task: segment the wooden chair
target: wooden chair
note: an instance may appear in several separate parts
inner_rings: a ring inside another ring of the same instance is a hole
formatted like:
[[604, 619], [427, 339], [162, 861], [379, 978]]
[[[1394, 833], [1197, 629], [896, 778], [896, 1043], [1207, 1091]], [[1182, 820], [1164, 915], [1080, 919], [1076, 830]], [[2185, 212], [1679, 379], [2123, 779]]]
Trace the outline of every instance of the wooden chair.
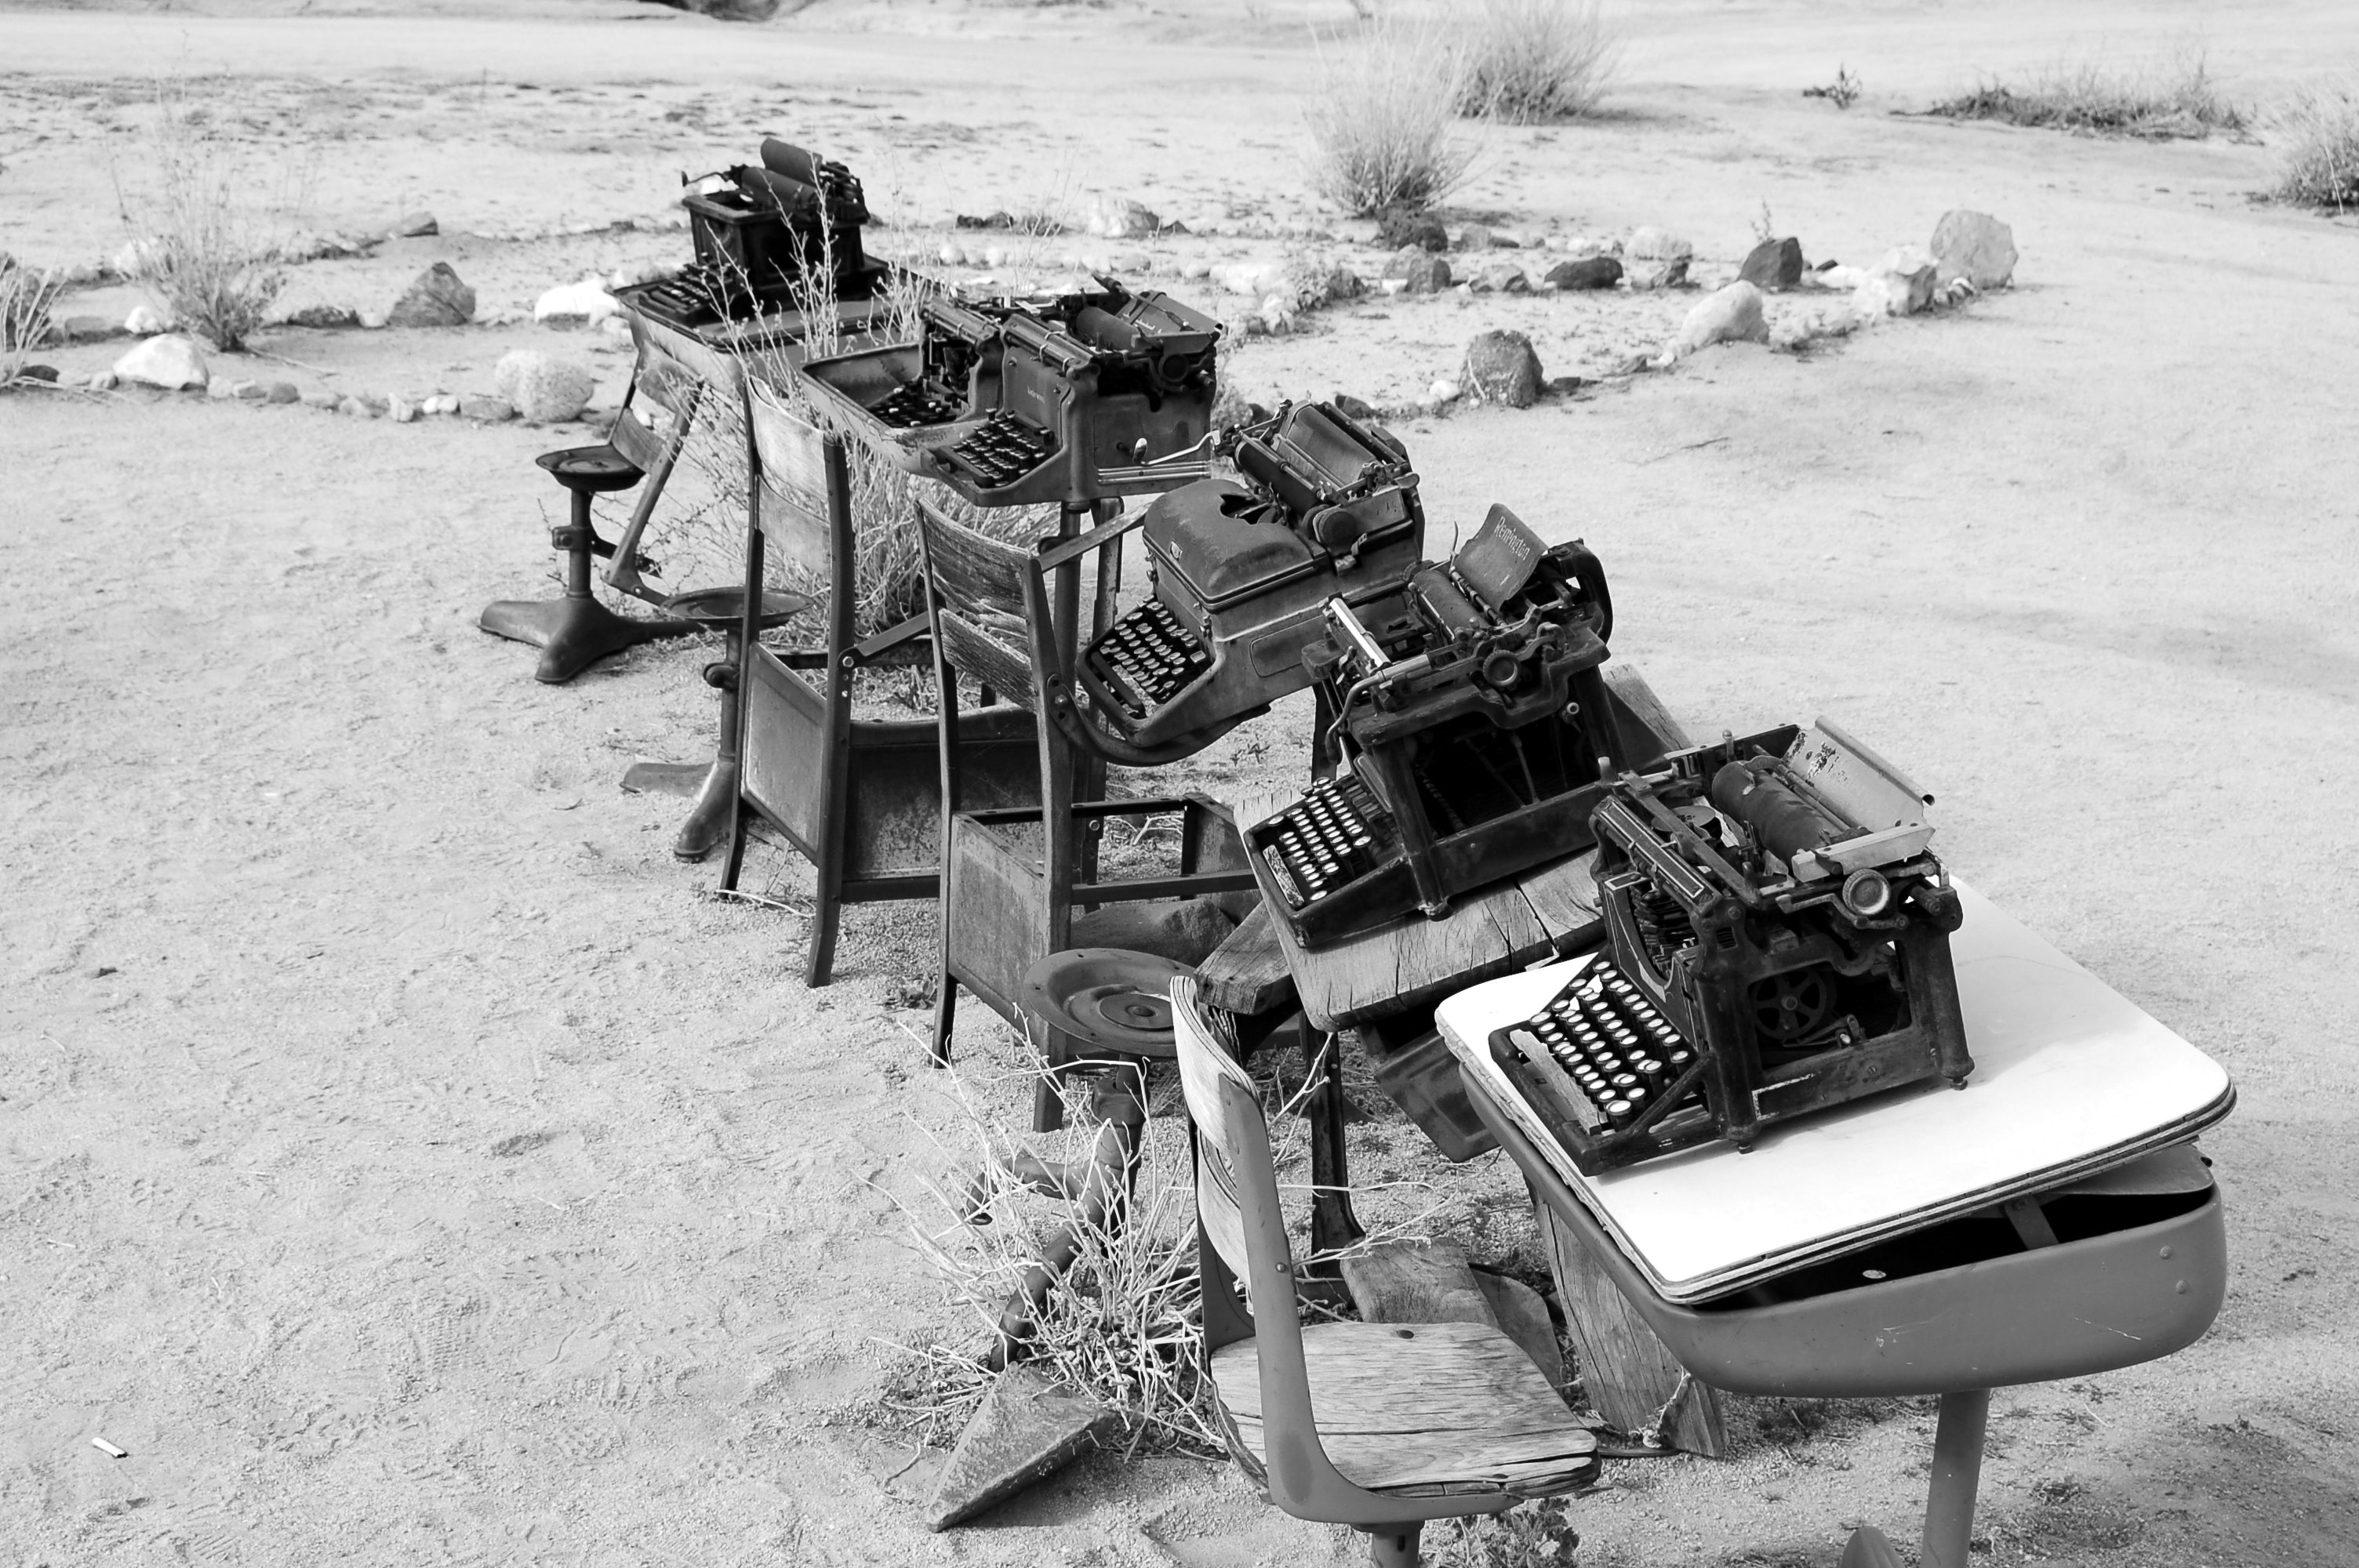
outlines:
[[[685, 360], [635, 314], [629, 318], [636, 351], [633, 377], [606, 442], [555, 450], [536, 460], [571, 496], [568, 524], [551, 531], [551, 546], [567, 555], [566, 593], [557, 600], [496, 601], [482, 611], [478, 624], [486, 632], [543, 648], [535, 678], [561, 685], [597, 659], [641, 643], [707, 629], [696, 617], [675, 612], [650, 619], [626, 619], [614, 613], [592, 595], [592, 557], [612, 557], [609, 583], [670, 611], [666, 597], [647, 589], [639, 574], [653, 568], [637, 551], [638, 541], [668, 481], [700, 404], [709, 394], [707, 371], [737, 380], [734, 361], [710, 353], [711, 366]], [[621, 541], [610, 543], [597, 534], [591, 516], [591, 496], [636, 486], [641, 490]]]
[[1191, 978], [1171, 986], [1177, 1054], [1194, 1137], [1205, 1356], [1223, 1433], [1234, 1459], [1280, 1509], [1300, 1519], [1349, 1525], [1371, 1535], [1371, 1561], [1380, 1568], [1415, 1568], [1422, 1523], [1430, 1519], [1503, 1512], [1520, 1500], [1570, 1492], [1594, 1473], [1596, 1439], [1575, 1420], [1532, 1361], [1505, 1334], [1483, 1325], [1329, 1323], [1302, 1327], [1297, 1314], [1298, 1269], [1284, 1226], [1266, 1120], [1252, 1081], [1227, 1048]]
[[[940, 885], [943, 764], [935, 721], [856, 719], [852, 705], [858, 672], [926, 663], [927, 616], [915, 616], [864, 641], [856, 641], [854, 537], [845, 453], [841, 440], [799, 418], [768, 388], [749, 382], [745, 392], [750, 475], [745, 604], [763, 581], [766, 547], [774, 535], [782, 554], [826, 581], [825, 630], [818, 646], [775, 651], [745, 631], [735, 673], [739, 697], [738, 776], [728, 823], [729, 850], [720, 885], [737, 887], [751, 819], [756, 816], [788, 839], [817, 869], [818, 892], [806, 978], [811, 987], [827, 984], [843, 903], [935, 898]], [[966, 715], [958, 722], [958, 773], [966, 795], [983, 804], [1012, 806], [1038, 799], [1031, 715], [1003, 704]]]
[[[954, 522], [922, 499], [917, 506], [925, 557], [941, 742], [943, 872], [939, 987], [931, 1054], [938, 1064], [947, 1063], [958, 989], [963, 984], [1010, 1022], [1023, 1028], [1022, 983], [1033, 965], [1049, 954], [1082, 946], [1129, 946], [1121, 940], [1076, 940], [1075, 914], [1114, 904], [1216, 895], [1234, 902], [1234, 914], [1251, 905], [1255, 885], [1233, 827], [1216, 804], [1201, 796], [1076, 802], [1085, 760], [1071, 731], [1071, 687], [1061, 678], [1072, 632], [1052, 613], [1049, 574], [1071, 569], [1081, 555], [1121, 533], [1121, 525], [1103, 526], [1078, 539], [1028, 547], [993, 539]], [[958, 713], [957, 678], [962, 674], [1035, 716], [1038, 807], [977, 810], [961, 758], [968, 743]], [[1182, 817], [1178, 874], [1105, 882], [1096, 877], [1091, 823], [1174, 813]], [[1164, 760], [1160, 751], [1134, 748], [1117, 760], [1136, 767]], [[1027, 831], [1038, 833], [1038, 848], [1024, 841]]]

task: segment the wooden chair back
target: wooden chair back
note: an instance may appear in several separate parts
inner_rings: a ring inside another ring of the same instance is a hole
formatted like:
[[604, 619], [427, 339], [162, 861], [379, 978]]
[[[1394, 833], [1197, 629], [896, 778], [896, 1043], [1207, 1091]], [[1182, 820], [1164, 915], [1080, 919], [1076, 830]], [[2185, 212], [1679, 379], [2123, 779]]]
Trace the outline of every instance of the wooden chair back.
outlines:
[[856, 602], [857, 586], [853, 570], [848, 457], [842, 440], [797, 414], [779, 392], [757, 379], [746, 378], [745, 395], [750, 517], [764, 537], [765, 548], [828, 584], [832, 620], [838, 600], [847, 609]]
[[[607, 440], [616, 452], [646, 473], [632, 514], [616, 546], [604, 579], [612, 587], [660, 606], [670, 597], [646, 583], [637, 547], [696, 418], [712, 408], [730, 408], [740, 401], [746, 378], [739, 360], [633, 311], [625, 314], [634, 341], [635, 361], [632, 381]], [[641, 410], [643, 406], [662, 411], [660, 426]]]
[[1033, 632], [1027, 620], [1027, 579], [1038, 575], [1031, 548], [995, 539], [952, 520], [928, 500], [920, 497], [917, 506], [935, 634], [942, 662], [1009, 701], [1038, 713], [1044, 703], [1032, 648]]

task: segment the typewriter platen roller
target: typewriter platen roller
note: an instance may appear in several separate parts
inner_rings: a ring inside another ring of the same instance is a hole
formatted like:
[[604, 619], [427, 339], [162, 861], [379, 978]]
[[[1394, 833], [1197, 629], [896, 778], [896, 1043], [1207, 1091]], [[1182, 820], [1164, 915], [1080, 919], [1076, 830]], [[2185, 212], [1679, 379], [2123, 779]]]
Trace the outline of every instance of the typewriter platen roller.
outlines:
[[1291, 860], [1288, 834], [1300, 840], [1309, 797], [1245, 835], [1266, 897], [1306, 946], [1318, 947], [1417, 911], [1438, 918], [1462, 894], [1580, 851], [1593, 840], [1590, 821], [1618, 741], [1600, 669], [1612, 627], [1611, 600], [1601, 564], [1579, 541], [1548, 549], [1504, 506], [1493, 506], [1482, 530], [1448, 564], [1428, 563], [1413, 571], [1391, 615], [1370, 615], [1337, 598], [1325, 608], [1331, 636], [1306, 661], [1328, 686], [1357, 787], [1355, 808], [1375, 840], [1394, 846], [1384, 861], [1352, 877], [1308, 878]]
[[1115, 622], [1086, 650], [1080, 676], [1111, 727], [1136, 743], [1152, 744], [1256, 712], [1312, 683], [1303, 654], [1326, 641], [1325, 603], [1338, 595], [1389, 622], [1402, 613], [1399, 597], [1422, 552], [1423, 523], [1416, 476], [1398, 444], [1324, 404], [1289, 407], [1262, 430], [1244, 432], [1228, 444], [1241, 479], [1199, 481], [1170, 492], [1150, 503], [1140, 525], [1155, 596]]
[[[1607, 1170], [1720, 1137], [1747, 1148], [1765, 1126], [1939, 1076], [1962, 1087], [1972, 1071], [1947, 942], [1962, 909], [1936, 858], [1917, 788], [1865, 747], [1824, 719], [1669, 754], [1663, 772], [1618, 777], [1596, 810], [1597, 875], [1611, 957], [1594, 961], [1569, 990], [1584, 990], [1601, 975], [1612, 1005], [1636, 1019], [1654, 1060], [1675, 1072], [1638, 1077], [1643, 1095], [1614, 1098], [1579, 1071], [1587, 1037], [1566, 1038], [1558, 1007], [1492, 1037], [1494, 1054], [1584, 1171]], [[1691, 1055], [1683, 1065], [1663, 1052], [1672, 1038]]]

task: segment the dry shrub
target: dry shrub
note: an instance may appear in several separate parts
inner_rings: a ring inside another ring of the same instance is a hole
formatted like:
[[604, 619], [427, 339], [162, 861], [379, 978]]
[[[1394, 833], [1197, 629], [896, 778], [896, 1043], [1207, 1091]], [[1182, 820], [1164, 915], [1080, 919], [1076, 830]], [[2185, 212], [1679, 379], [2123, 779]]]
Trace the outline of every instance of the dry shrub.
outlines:
[[136, 276], [176, 325], [196, 330], [223, 351], [238, 351], [259, 328], [288, 277], [278, 259], [301, 203], [303, 181], [299, 169], [283, 164], [269, 166], [212, 128], [211, 114], [189, 102], [185, 88], [168, 84], [158, 92], [156, 120], [132, 165], [114, 170], [119, 208], [137, 261]]
[[[1126, 1414], [1133, 1447], [1216, 1455], [1225, 1453], [1201, 1362], [1201, 1304], [1197, 1273], [1193, 1174], [1184, 1103], [1175, 1074], [1154, 1072], [1132, 1197], [1114, 1224], [1090, 1224], [1079, 1196], [1040, 1193], [1007, 1173], [1027, 1151], [998, 1126], [974, 1089], [1001, 1104], [1029, 1105], [1032, 1071], [998, 1085], [973, 1085], [956, 1069], [948, 1078], [959, 1112], [950, 1139], [931, 1138], [952, 1171], [983, 1173], [973, 1188], [929, 1184], [923, 1210], [902, 1206], [914, 1247], [946, 1286], [977, 1350], [997, 1342], [1002, 1312], [1024, 1278], [1065, 1231], [1076, 1231], [1080, 1250], [1033, 1321], [1031, 1364]], [[911, 1343], [891, 1347], [907, 1357], [884, 1401], [896, 1419], [930, 1442], [948, 1445], [986, 1392], [994, 1378], [978, 1355], [951, 1346]], [[1318, 1262], [1306, 1236], [1309, 1154], [1305, 1101], [1321, 1079], [1320, 1062], [1289, 1053], [1256, 1053], [1250, 1064], [1269, 1118], [1274, 1158], [1299, 1260]], [[1049, 1136], [1044, 1154], [1063, 1160], [1085, 1160], [1099, 1130], [1084, 1115], [1085, 1087], [1068, 1082], [1066, 1130]], [[1436, 1204], [1423, 1183], [1400, 1183], [1422, 1199], [1398, 1223], [1370, 1222], [1357, 1249], [1422, 1238]], [[989, 1222], [968, 1223], [978, 1208]]]
[[2278, 116], [2287, 139], [2280, 159], [2280, 175], [2274, 193], [2280, 200], [2342, 212], [2359, 205], [2359, 88], [2348, 85], [2309, 89], [2298, 93]]
[[1458, 126], [1459, 105], [1465, 98], [1466, 58], [1436, 25], [1384, 20], [1373, 24], [1349, 43], [1321, 49], [1305, 116], [1314, 146], [1310, 174], [1317, 191], [1357, 217], [1388, 207], [1419, 209], [1431, 205], [1462, 182], [1473, 166], [1477, 146]]
[[1460, 114], [1526, 124], [1579, 116], [1593, 110], [1618, 65], [1619, 41], [1601, 16], [1597, 0], [1470, 0], [1448, 14], [1462, 61], [1457, 104]]
[[21, 373], [30, 352], [48, 336], [52, 308], [61, 290], [61, 283], [50, 275], [36, 272], [0, 252], [0, 388], [13, 384]]
[[1990, 78], [1967, 93], [1931, 106], [1928, 114], [1955, 119], [1989, 120], [2087, 135], [2118, 135], [2151, 139], [2200, 139], [2217, 132], [2241, 135], [2247, 128], [2247, 117], [2212, 85], [2203, 56], [2193, 52], [2168, 67], [2153, 70], [2117, 70], [2095, 63], [2052, 67], [2029, 76], [2018, 88]]

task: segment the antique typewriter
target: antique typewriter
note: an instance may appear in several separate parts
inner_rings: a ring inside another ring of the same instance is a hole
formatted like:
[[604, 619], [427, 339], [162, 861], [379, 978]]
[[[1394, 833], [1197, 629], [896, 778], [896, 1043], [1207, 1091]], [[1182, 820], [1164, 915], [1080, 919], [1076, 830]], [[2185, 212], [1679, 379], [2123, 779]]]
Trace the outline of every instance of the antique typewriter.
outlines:
[[1612, 624], [1610, 594], [1599, 560], [1578, 541], [1547, 549], [1506, 506], [1493, 505], [1480, 532], [1446, 564], [1426, 563], [1410, 574], [1397, 616], [1371, 621], [1339, 597], [1325, 605], [1331, 637], [1304, 655], [1313, 679], [1325, 684], [1353, 776], [1323, 785], [1245, 835], [1251, 861], [1267, 902], [1307, 947], [1317, 947], [1417, 911], [1440, 918], [1458, 895], [1582, 850], [1593, 840], [1590, 822], [1620, 742], [1601, 673]]
[[1937, 1076], [1962, 1087], [1971, 1071], [1948, 940], [1962, 920], [1960, 901], [1929, 845], [1923, 795], [1886, 762], [1824, 719], [1669, 754], [1663, 772], [1619, 776], [1595, 811], [1596, 876], [1609, 943], [1538, 1015], [1491, 1035], [1494, 1056], [1583, 1172], [1599, 1173], [1720, 1138], [1747, 1149], [1765, 1126]]
[[1102, 276], [1094, 289], [1038, 300], [984, 304], [944, 301], [923, 312], [919, 345], [810, 361], [803, 373], [853, 419], [881, 426], [886, 449], [912, 471], [940, 480], [976, 504], [1084, 503], [1099, 498], [1171, 487], [1193, 476], [1171, 461], [1197, 452], [1208, 443], [1219, 323], [1157, 290], [1132, 291]]
[[1325, 604], [1336, 597], [1388, 624], [1401, 619], [1403, 591], [1422, 557], [1424, 518], [1408, 454], [1386, 432], [1363, 427], [1328, 404], [1288, 406], [1259, 427], [1226, 434], [1218, 445], [1242, 478], [1196, 481], [1155, 499], [1140, 523], [1155, 596], [1114, 622], [1084, 651], [1079, 676], [1111, 729], [1136, 743], [1152, 744], [1257, 711], [1312, 683], [1303, 652], [1326, 641]]
[[636, 287], [632, 297], [636, 307], [676, 327], [688, 330], [798, 309], [812, 291], [807, 287], [813, 270], [825, 265], [831, 274], [827, 292], [839, 303], [869, 299], [889, 270], [865, 257], [861, 229], [870, 220], [860, 182], [843, 164], [824, 159], [773, 137], [762, 143], [760, 165], [736, 165], [718, 173], [723, 185], [710, 191], [690, 190], [680, 203], [689, 213], [696, 263], [671, 278]]

